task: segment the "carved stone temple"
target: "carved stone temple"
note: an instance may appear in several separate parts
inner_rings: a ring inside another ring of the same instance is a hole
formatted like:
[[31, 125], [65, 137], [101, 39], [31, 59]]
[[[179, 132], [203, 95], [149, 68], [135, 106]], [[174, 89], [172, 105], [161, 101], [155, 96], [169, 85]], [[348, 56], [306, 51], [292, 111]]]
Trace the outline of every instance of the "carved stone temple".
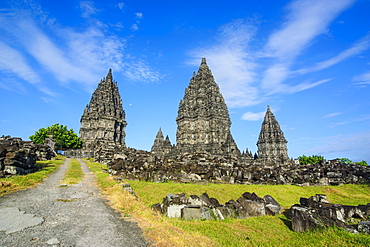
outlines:
[[269, 106], [268, 106], [261, 128], [261, 130], [257, 144], [258, 148], [258, 158], [265, 161], [276, 161], [281, 162], [288, 161], [289, 159], [288, 155], [287, 142], [281, 129], [274, 115], [271, 111]]
[[201, 64], [199, 68], [198, 73], [194, 73], [189, 85], [186, 89], [184, 97], [180, 102], [178, 111], [176, 140], [177, 144], [176, 148], [177, 152], [184, 153], [193, 153], [206, 152], [217, 155], [229, 155], [233, 154], [240, 155], [240, 152], [230, 132], [231, 120], [230, 122], [229, 112], [219, 88], [206, 62], [206, 58], [202, 58]]
[[158, 155], [161, 155], [169, 153], [172, 149], [172, 145], [168, 136], [168, 134], [164, 140], [164, 137], [161, 129], [160, 128], [157, 134], [153, 145], [151, 149], [151, 152]]
[[125, 119], [125, 112], [122, 106], [122, 101], [118, 89], [117, 83], [113, 80], [112, 71], [110, 68], [107, 76], [100, 81], [97, 88], [92, 95], [90, 102], [85, 108], [81, 118], [80, 137], [83, 142], [83, 148], [89, 150], [95, 151], [99, 149], [110, 147], [119, 148], [126, 148], [125, 139], [125, 130], [127, 123]]

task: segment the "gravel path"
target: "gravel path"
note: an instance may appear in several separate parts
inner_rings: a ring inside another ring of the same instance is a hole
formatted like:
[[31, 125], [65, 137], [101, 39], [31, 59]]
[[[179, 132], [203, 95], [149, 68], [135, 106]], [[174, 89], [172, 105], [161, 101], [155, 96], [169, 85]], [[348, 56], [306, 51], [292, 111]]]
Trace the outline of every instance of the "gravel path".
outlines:
[[60, 184], [64, 174], [68, 167], [70, 161], [67, 159], [64, 164], [56, 172], [52, 174], [41, 184], [36, 188], [20, 191], [0, 197], [0, 246], [105, 246], [150, 246], [143, 238], [141, 229], [133, 222], [124, 221], [119, 214], [109, 207], [104, 199], [99, 196], [99, 191], [94, 181], [94, 176], [83, 161], [79, 161], [85, 174], [84, 180], [78, 184], [65, 186]]

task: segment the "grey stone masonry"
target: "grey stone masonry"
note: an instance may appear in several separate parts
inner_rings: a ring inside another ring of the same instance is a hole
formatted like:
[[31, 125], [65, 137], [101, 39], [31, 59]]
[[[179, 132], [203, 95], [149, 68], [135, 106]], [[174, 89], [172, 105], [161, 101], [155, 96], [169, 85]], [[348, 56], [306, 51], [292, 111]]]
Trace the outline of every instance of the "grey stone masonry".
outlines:
[[81, 118], [80, 138], [83, 140], [83, 148], [89, 150], [94, 150], [98, 148], [106, 147], [110, 146], [123, 148], [126, 147], [125, 142], [125, 130], [127, 123], [125, 119], [125, 112], [122, 106], [122, 101], [119, 93], [117, 84], [113, 79], [111, 68], [106, 77], [107, 78], [102, 79], [92, 96], [89, 104], [87, 105]]
[[217, 155], [226, 155], [235, 154], [240, 155], [240, 152], [231, 134], [230, 129], [231, 123], [227, 106], [216, 82], [206, 62], [206, 58], [203, 58], [197, 74], [194, 73], [189, 85], [186, 89], [184, 97], [180, 102], [178, 111], [176, 140], [177, 144], [177, 151], [181, 153], [189, 153], [206, 152]]
[[287, 140], [286, 140], [282, 131], [274, 115], [271, 111], [269, 105], [262, 124], [261, 130], [257, 144], [258, 148], [258, 158], [266, 161], [281, 162], [285, 162], [289, 160], [288, 153], [287, 144]]
[[161, 155], [168, 154], [172, 149], [172, 145], [168, 135], [164, 138], [161, 128], [160, 128], [157, 134], [152, 147], [151, 150], [152, 153], [157, 155]]

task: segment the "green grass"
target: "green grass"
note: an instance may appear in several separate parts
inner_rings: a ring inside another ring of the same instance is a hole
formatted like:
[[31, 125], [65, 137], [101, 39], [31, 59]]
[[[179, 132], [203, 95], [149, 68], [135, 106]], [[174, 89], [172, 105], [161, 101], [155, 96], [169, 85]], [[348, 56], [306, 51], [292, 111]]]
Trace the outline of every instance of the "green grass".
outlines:
[[41, 169], [34, 173], [29, 174], [25, 175], [19, 175], [6, 178], [0, 178], [0, 196], [3, 196], [5, 194], [24, 189], [36, 186], [38, 184], [51, 173], [58, 169], [59, 166], [64, 162], [65, 158], [62, 156], [58, 156], [55, 160], [37, 161], [36, 165]]
[[80, 182], [84, 177], [85, 175], [82, 170], [81, 167], [81, 165], [79, 161], [75, 159], [72, 159], [71, 158], [69, 167], [65, 174], [64, 178], [62, 179], [61, 183], [72, 184], [76, 184]]
[[[236, 200], [245, 192], [254, 192], [261, 197], [268, 194], [272, 196], [285, 208], [289, 208], [293, 205], [299, 202], [300, 197], [309, 197], [318, 194], [323, 194], [327, 195], [327, 199], [332, 203], [351, 205], [366, 204], [370, 202], [370, 185], [358, 185], [348, 184], [340, 186], [321, 186], [303, 187], [292, 185], [264, 185], [218, 184], [198, 185], [194, 184], [164, 183], [157, 183], [138, 181], [129, 181], [127, 180], [138, 194], [143, 202], [148, 206], [150, 206], [161, 201], [168, 193], [186, 193], [188, 196], [192, 194], [200, 196], [199, 195], [205, 192], [211, 197], [213, 197], [219, 200], [219, 202], [223, 204], [231, 199]], [[145, 193], [149, 191], [152, 193]]]
[[203, 185], [170, 183], [156, 183], [125, 180], [125, 184], [129, 182], [138, 197], [137, 201], [127, 193], [123, 192], [121, 187], [107, 174], [102, 171], [107, 167], [97, 163], [87, 162], [91, 170], [97, 174], [97, 180], [107, 198], [111, 200], [111, 204], [124, 215], [131, 215], [137, 220], [147, 239], [154, 241], [156, 246], [290, 246], [370, 246], [370, 236], [361, 234], [351, 234], [340, 229], [332, 228], [304, 233], [296, 233], [291, 230], [291, 221], [283, 215], [257, 217], [245, 219], [228, 219], [221, 221], [186, 221], [179, 219], [172, 219], [153, 213], [149, 206], [159, 202], [169, 193], [182, 193], [199, 195], [205, 192], [211, 197], [217, 198], [222, 204], [231, 199], [237, 200], [245, 192], [254, 192], [261, 197], [267, 194], [271, 195], [286, 209], [299, 202], [300, 197], [309, 197], [318, 193], [327, 195], [328, 200], [332, 203], [338, 203], [350, 205], [366, 204], [370, 202], [370, 185], [362, 185], [325, 186], [309, 187], [303, 187], [288, 185], [245, 185], [213, 184]]

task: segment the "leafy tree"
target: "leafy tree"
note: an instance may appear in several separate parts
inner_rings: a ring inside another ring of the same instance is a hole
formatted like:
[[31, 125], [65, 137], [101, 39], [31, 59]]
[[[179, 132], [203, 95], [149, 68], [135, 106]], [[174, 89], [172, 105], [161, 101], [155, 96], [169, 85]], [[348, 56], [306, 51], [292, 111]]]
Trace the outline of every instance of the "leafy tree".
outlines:
[[43, 144], [45, 140], [45, 139], [49, 137], [49, 135], [53, 135], [53, 139], [55, 140], [55, 149], [57, 150], [70, 149], [77, 149], [82, 147], [82, 141], [73, 130], [73, 129], [68, 130], [66, 126], [58, 124], [54, 124], [54, 125], [44, 128], [42, 128], [36, 131], [34, 135], [32, 135], [29, 137], [34, 143], [39, 144]]
[[300, 164], [315, 164], [321, 161], [324, 161], [325, 160], [323, 156], [314, 155], [312, 156], [307, 156], [303, 155], [298, 157]]
[[355, 164], [364, 166], [368, 166], [368, 163], [366, 161], [362, 160], [361, 162], [355, 162]]
[[353, 164], [354, 162], [347, 158], [341, 158], [339, 159], [341, 163], [349, 164]]

